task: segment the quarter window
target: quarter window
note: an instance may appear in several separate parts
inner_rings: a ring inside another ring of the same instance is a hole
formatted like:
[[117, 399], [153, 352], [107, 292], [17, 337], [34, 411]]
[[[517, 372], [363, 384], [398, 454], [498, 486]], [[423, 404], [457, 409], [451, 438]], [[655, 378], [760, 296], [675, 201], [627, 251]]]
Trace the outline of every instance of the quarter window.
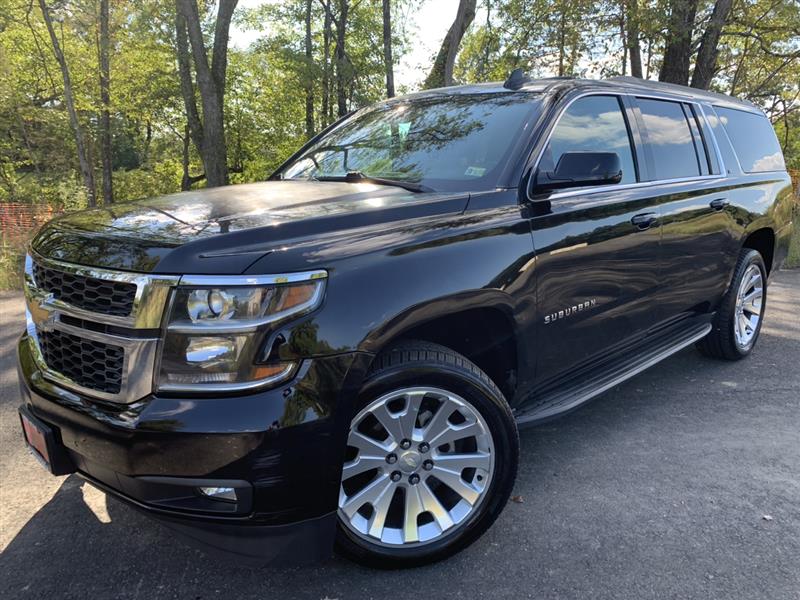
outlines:
[[785, 164], [781, 149], [773, 129], [768, 119], [762, 115], [738, 110], [715, 107], [716, 112], [731, 141], [743, 170], [749, 172], [781, 171], [785, 169]]
[[620, 158], [623, 174], [622, 183], [632, 183], [637, 181], [635, 166], [629, 133], [618, 97], [612, 96], [589, 96], [577, 100], [566, 109], [559, 120], [544, 151], [538, 167], [539, 171], [553, 171], [563, 154], [569, 152], [616, 152]]
[[654, 178], [660, 180], [699, 176], [701, 171], [694, 139], [683, 106], [677, 102], [666, 101], [637, 98], [646, 132], [646, 140], [645, 147], [651, 152], [654, 169]]

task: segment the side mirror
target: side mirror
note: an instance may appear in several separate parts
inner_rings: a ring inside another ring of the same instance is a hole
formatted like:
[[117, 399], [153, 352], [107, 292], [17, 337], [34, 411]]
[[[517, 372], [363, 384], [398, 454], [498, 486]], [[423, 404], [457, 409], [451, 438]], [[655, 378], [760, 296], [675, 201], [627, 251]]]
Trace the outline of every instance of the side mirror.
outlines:
[[616, 152], [568, 152], [562, 154], [554, 171], [541, 171], [537, 172], [534, 188], [534, 192], [541, 192], [566, 188], [616, 184], [622, 180], [622, 170], [620, 158]]

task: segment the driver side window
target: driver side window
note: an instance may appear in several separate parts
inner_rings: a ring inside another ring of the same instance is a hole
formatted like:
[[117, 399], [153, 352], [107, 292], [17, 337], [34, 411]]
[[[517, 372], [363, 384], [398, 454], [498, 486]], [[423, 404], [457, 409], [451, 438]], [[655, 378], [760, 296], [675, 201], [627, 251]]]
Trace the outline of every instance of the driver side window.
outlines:
[[572, 103], [561, 116], [544, 151], [538, 167], [539, 172], [554, 171], [562, 155], [569, 152], [615, 152], [619, 156], [622, 169], [622, 183], [635, 183], [637, 179], [630, 137], [619, 99], [614, 96], [588, 96], [579, 99]]

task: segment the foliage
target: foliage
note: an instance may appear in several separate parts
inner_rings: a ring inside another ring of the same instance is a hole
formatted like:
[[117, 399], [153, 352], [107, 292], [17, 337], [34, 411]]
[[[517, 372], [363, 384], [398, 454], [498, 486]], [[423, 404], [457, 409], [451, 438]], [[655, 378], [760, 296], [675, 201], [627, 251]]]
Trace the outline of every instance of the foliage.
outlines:
[[[644, 78], [656, 78], [661, 66], [670, 0], [570, 0], [484, 0], [472, 31], [465, 38], [456, 68], [456, 78], [463, 82], [502, 80], [515, 68], [520, 67], [536, 76], [570, 75], [575, 76], [606, 77], [630, 74], [630, 62], [622, 35], [631, 22], [626, 10], [637, 5], [639, 36]], [[800, 168], [800, 3], [795, 0], [735, 0], [720, 41], [716, 75], [711, 85], [712, 90], [745, 98], [763, 107], [774, 124], [790, 168]], [[713, 0], [700, 0], [692, 43], [695, 53], [714, 6]]]
[[[224, 112], [228, 162], [233, 183], [262, 180], [306, 140], [306, 94], [312, 97], [314, 131], [319, 131], [336, 119], [336, 71], [341, 70], [346, 110], [356, 109], [384, 98], [385, 88], [381, 0], [285, 0], [236, 10], [228, 60]], [[671, 0], [480, 0], [474, 20], [461, 45], [453, 75], [460, 83], [503, 79], [518, 66], [537, 76], [569, 75], [607, 77], [631, 73], [629, 51], [622, 39], [635, 22], [645, 77], [656, 78], [661, 66]], [[186, 117], [177, 70], [175, 39], [175, 0], [142, 0], [134, 2], [111, 2], [111, 113], [114, 201], [123, 201], [180, 190], [185, 170], [194, 185], [202, 185], [203, 164], [193, 145], [187, 142]], [[81, 182], [74, 139], [64, 103], [64, 86], [36, 0], [6, 0], [0, 15], [0, 202], [46, 203], [60, 210], [85, 207], [88, 198]], [[765, 108], [773, 123], [790, 167], [800, 170], [800, 4], [795, 0], [736, 0], [723, 30], [712, 89], [750, 99]], [[98, 54], [98, 0], [47, 0], [71, 74], [80, 123], [87, 136], [92, 165], [100, 173], [99, 115], [101, 111]], [[392, 53], [397, 63], [414, 43], [411, 19], [423, 0], [392, 0]], [[714, 6], [714, 0], [699, 0], [692, 46], [695, 53]], [[204, 34], [211, 43], [216, 3], [212, 0], [198, 0]], [[346, 3], [348, 12], [343, 62], [336, 62], [336, 24]], [[311, 1], [311, 59], [305, 53], [305, 14]], [[236, 31], [255, 30], [258, 36], [246, 45], [236, 38]], [[325, 6], [330, 7], [329, 49], [325, 55]], [[441, 23], [443, 37], [449, 23]]]

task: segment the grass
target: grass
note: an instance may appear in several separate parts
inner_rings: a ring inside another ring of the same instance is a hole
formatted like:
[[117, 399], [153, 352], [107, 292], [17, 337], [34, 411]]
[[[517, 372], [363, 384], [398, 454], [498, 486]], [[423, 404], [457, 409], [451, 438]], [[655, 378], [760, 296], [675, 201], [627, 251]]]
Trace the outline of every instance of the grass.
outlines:
[[15, 243], [0, 237], [0, 290], [21, 290], [24, 265], [24, 257], [25, 247], [23, 243]]
[[789, 252], [785, 264], [785, 268], [796, 268], [800, 267], [800, 210], [797, 210], [795, 215], [794, 222], [795, 224], [793, 232], [793, 236], [790, 243]]

